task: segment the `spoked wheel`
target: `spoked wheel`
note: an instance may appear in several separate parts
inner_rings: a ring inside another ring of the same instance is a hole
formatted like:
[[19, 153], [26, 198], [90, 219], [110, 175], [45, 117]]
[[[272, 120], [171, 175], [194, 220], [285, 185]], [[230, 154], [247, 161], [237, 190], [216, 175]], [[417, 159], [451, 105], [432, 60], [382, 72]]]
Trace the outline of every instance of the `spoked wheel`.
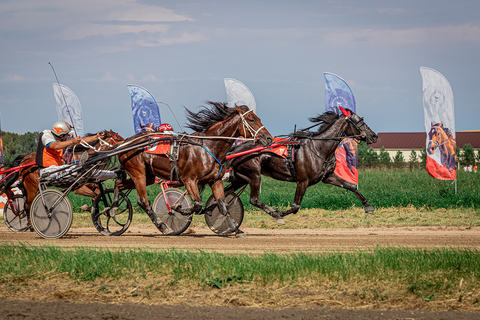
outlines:
[[3, 215], [6, 226], [12, 231], [17, 232], [21, 232], [25, 231], [29, 229], [27, 213], [25, 207], [25, 203], [26, 203], [24, 195], [17, 194], [12, 197], [12, 203], [7, 201], [4, 208]]
[[[67, 233], [71, 225], [73, 218], [73, 213], [71, 204], [67, 197], [63, 195], [60, 191], [53, 189], [48, 189], [37, 195], [34, 200], [30, 212], [32, 225], [35, 231], [43, 238], [59, 238]], [[43, 195], [43, 201], [42, 198], [42, 193]]]
[[[213, 195], [208, 199], [206, 206], [205, 220], [209, 228], [215, 233], [224, 235], [233, 233], [238, 230], [243, 220], [244, 214], [244, 208], [240, 198], [234, 193], [230, 193], [225, 196], [225, 200], [228, 210], [229, 216], [223, 215], [220, 211]], [[210, 206], [214, 206], [212, 209], [208, 210]]]
[[131, 223], [133, 215], [133, 209], [130, 201], [127, 195], [120, 191], [118, 191], [118, 200], [114, 202], [114, 189], [108, 189], [96, 197], [93, 203], [91, 216], [93, 224], [101, 234], [109, 236], [118, 236], [122, 234], [127, 230]]
[[[169, 188], [165, 190], [165, 196], [161, 191], [154, 200], [152, 209], [156, 213], [158, 221], [167, 225], [172, 231], [167, 235], [178, 235], [184, 232], [189, 226], [192, 220], [192, 215], [184, 215], [181, 213], [172, 209], [180, 205], [182, 209], [188, 209], [192, 207], [191, 201], [182, 190], [175, 188]], [[171, 211], [169, 212], [165, 199], [166, 198]]]

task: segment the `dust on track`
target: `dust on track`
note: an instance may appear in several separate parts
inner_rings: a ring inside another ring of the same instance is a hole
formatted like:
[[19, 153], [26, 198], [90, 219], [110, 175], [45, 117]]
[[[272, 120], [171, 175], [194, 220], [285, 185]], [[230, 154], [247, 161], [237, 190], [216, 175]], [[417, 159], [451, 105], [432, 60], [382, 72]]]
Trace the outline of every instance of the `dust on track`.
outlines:
[[430, 249], [437, 248], [455, 248], [480, 249], [480, 228], [452, 227], [411, 227], [377, 228], [325, 229], [267, 229], [245, 228], [246, 238], [241, 239], [230, 236], [228, 237], [216, 235], [207, 228], [196, 227], [193, 233], [176, 236], [164, 236], [152, 225], [134, 225], [122, 236], [110, 237], [99, 234], [93, 227], [71, 228], [67, 235], [60, 239], [43, 239], [34, 232], [13, 233], [4, 226], [0, 226], [0, 243], [21, 243], [34, 246], [55, 246], [71, 248], [76, 247], [109, 248], [140, 248], [194, 250], [214, 251], [225, 253], [246, 253], [259, 254], [265, 252], [285, 253], [294, 252], [317, 252], [371, 250], [377, 247], [397, 247]]

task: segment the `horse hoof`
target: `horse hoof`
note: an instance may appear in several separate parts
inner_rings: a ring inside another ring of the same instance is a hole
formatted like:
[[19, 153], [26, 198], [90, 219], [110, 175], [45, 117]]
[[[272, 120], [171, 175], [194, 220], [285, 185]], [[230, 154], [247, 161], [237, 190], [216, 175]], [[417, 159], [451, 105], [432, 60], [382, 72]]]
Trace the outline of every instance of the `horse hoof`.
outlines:
[[189, 228], [182, 234], [195, 234], [196, 232], [193, 228]]
[[278, 224], [283, 225], [285, 224], [285, 222], [283, 218], [281, 216], [280, 218], [276, 218], [278, 219], [276, 220]]
[[247, 237], [245, 233], [241, 231], [239, 233], [238, 231], [235, 235], [236, 238], [245, 238]]
[[365, 213], [369, 214], [373, 214], [374, 212], [374, 208], [372, 206], [368, 206], [364, 208], [365, 212]]
[[167, 235], [173, 232], [173, 231], [168, 225], [164, 223], [160, 223], [160, 226], [159, 224], [158, 229], [165, 235]]

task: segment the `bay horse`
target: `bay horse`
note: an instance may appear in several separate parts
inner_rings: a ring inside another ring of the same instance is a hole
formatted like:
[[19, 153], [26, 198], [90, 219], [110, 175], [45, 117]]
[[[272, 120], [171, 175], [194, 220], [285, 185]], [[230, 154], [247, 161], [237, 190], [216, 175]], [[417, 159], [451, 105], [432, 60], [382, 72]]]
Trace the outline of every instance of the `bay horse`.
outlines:
[[431, 128], [428, 134], [430, 140], [428, 144], [427, 152], [430, 154], [434, 154], [435, 150], [439, 148], [441, 164], [450, 170], [456, 170], [456, 142], [451, 131], [448, 128], [444, 127], [442, 122], [438, 123], [431, 122]]
[[[68, 161], [74, 161], [79, 159], [81, 154], [85, 151], [91, 153], [109, 148], [125, 140], [125, 139], [115, 132], [111, 130], [103, 131], [100, 138], [90, 144], [90, 146], [77, 146], [72, 149], [70, 155], [71, 155], [70, 159], [65, 159]], [[19, 177], [21, 178], [23, 187], [24, 195], [26, 198], [26, 206], [27, 214], [29, 214], [29, 208], [37, 193], [39, 185], [39, 168], [36, 163], [24, 168], [19, 171]], [[83, 195], [88, 197], [93, 198], [98, 194], [88, 185], [84, 185], [73, 191], [77, 194]], [[30, 163], [28, 162], [35, 162], [36, 156], [36, 152], [34, 152], [24, 156], [19, 165]]]
[[[283, 217], [289, 214], [298, 212], [304, 195], [308, 187], [321, 182], [344, 188], [354, 193], [362, 203], [366, 213], [373, 213], [374, 209], [357, 189], [355, 185], [344, 180], [334, 173], [336, 163], [335, 156], [335, 151], [342, 140], [347, 137], [352, 137], [365, 141], [369, 144], [373, 143], [377, 140], [377, 136], [358, 115], [349, 110], [343, 109], [344, 114], [340, 115], [333, 112], [328, 112], [308, 120], [319, 126], [318, 131], [314, 132], [304, 129], [291, 134], [290, 137], [299, 142], [293, 149], [294, 157], [293, 163], [288, 164], [288, 160], [272, 152], [259, 152], [232, 159], [231, 166], [233, 170], [233, 179], [231, 185], [226, 188], [225, 192], [232, 192], [248, 184], [250, 185], [250, 203], [278, 219], [278, 223], [283, 223]], [[259, 198], [262, 174], [278, 180], [297, 183], [294, 201], [290, 209], [280, 213], [276, 208], [262, 203]], [[246, 143], [239, 146], [230, 153], [237, 153], [255, 147], [252, 143]]]
[[[187, 109], [188, 128], [195, 130], [194, 134], [186, 136], [179, 135], [179, 145], [177, 165], [177, 171], [180, 184], [184, 185], [194, 204], [190, 209], [178, 207], [172, 209], [186, 215], [202, 212], [202, 201], [199, 190], [199, 186], [209, 185], [217, 202], [220, 211], [225, 217], [229, 215], [225, 201], [222, 177], [225, 171], [224, 163], [227, 152], [231, 149], [236, 137], [251, 138], [265, 146], [270, 145], [273, 138], [257, 116], [246, 106], [227, 107], [225, 103], [214, 102], [208, 101], [209, 106], [204, 106], [199, 112], [195, 113]], [[156, 176], [169, 181], [174, 164], [167, 156], [147, 153], [141, 148], [123, 153], [118, 156], [122, 167], [131, 179], [120, 182], [121, 187], [126, 188], [136, 187], [138, 205], [146, 212], [154, 224], [162, 233], [167, 234], [171, 233], [170, 227], [159, 221], [147, 198], [146, 187], [154, 182]], [[148, 134], [140, 133], [127, 139], [126, 144], [133, 139], [148, 139]], [[240, 230], [230, 230], [240, 235]]]

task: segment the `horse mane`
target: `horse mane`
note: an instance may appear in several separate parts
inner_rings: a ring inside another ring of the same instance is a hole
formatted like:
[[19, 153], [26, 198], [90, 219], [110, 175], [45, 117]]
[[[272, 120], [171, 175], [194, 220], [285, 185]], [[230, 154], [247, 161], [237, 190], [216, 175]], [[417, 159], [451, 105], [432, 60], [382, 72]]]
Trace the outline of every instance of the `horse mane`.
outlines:
[[309, 117], [309, 121], [319, 126], [318, 131], [310, 131], [309, 128], [302, 129], [291, 134], [292, 136], [297, 137], [308, 137], [320, 134], [327, 130], [339, 117], [339, 115], [332, 111], [328, 111], [324, 113], [310, 118]]
[[204, 132], [214, 124], [218, 122], [223, 121], [236, 112], [236, 108], [229, 108], [226, 103], [208, 101], [209, 106], [202, 106], [201, 110], [195, 113], [186, 108], [187, 118], [188, 122], [187, 127], [197, 132]]

